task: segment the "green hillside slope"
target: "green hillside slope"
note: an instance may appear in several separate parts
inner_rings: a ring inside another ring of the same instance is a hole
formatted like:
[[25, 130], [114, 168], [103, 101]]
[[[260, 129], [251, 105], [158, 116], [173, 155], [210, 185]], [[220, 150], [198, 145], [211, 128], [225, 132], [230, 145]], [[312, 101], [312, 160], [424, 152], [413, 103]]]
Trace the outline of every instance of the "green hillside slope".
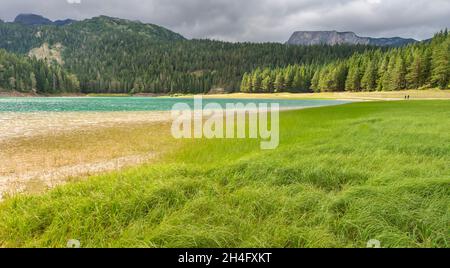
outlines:
[[275, 44], [231, 43], [207, 40], [187, 40], [179, 34], [155, 25], [102, 16], [62, 26], [48, 25], [28, 26], [15, 23], [0, 23], [0, 47], [9, 51], [26, 55], [32, 50], [46, 46], [50, 49], [59, 48], [64, 69], [75, 74], [80, 82], [81, 91], [88, 93], [137, 93], [141, 92], [158, 93], [194, 93], [207, 92], [214, 88], [222, 88], [229, 91], [239, 91], [242, 75], [258, 67], [274, 67], [297, 63], [320, 64], [351, 56], [356, 52], [362, 52], [372, 48], [365, 46], [315, 46], [309, 47]]

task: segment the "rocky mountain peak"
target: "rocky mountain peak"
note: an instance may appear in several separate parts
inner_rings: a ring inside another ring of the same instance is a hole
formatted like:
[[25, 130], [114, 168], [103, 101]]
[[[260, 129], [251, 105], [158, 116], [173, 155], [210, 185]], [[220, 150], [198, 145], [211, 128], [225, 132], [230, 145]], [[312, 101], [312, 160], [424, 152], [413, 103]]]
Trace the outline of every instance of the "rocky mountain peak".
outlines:
[[293, 33], [293, 34], [286, 44], [295, 45], [318, 45], [322, 44], [331, 45], [339, 45], [343, 44], [356, 45], [363, 45], [386, 46], [400, 46], [415, 42], [418, 42], [413, 39], [406, 39], [398, 37], [390, 38], [381, 38], [361, 37], [353, 32], [324, 31], [298, 31]]

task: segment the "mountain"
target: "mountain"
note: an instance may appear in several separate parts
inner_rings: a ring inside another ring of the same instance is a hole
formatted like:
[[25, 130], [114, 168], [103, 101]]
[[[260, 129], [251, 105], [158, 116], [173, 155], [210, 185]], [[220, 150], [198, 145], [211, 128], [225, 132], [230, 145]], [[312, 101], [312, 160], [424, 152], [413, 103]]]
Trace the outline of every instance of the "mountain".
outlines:
[[52, 25], [53, 23], [52, 21], [42, 16], [34, 14], [20, 14], [15, 18], [14, 23], [17, 23], [25, 25]]
[[[28, 18], [44, 18], [38, 15], [27, 17], [27, 15], [19, 15], [13, 23], [6, 23], [0, 24], [0, 47], [12, 52], [18, 53], [27, 54], [33, 49], [41, 47], [46, 43], [52, 45], [60, 43], [67, 50], [81, 50], [82, 47], [101, 46], [105, 49], [111, 45], [120, 42], [139, 42], [148, 43], [158, 41], [170, 41], [185, 40], [185, 38], [179, 34], [159, 26], [104, 16], [95, 17], [81, 21], [68, 20], [62, 20], [49, 23], [46, 19], [34, 20]], [[53, 27], [57, 25], [61, 27]]]
[[293, 33], [293, 34], [288, 41], [287, 44], [292, 45], [317, 45], [321, 44], [334, 45], [344, 44], [355, 45], [362, 45], [385, 46], [402, 46], [408, 44], [418, 42], [413, 39], [406, 39], [398, 37], [390, 38], [379, 38], [361, 37], [352, 32], [323, 31], [298, 31]]
[[[76, 75], [82, 93], [141, 93], [205, 93], [214, 90], [238, 91], [243, 74], [257, 68], [284, 66], [291, 64], [313, 63], [320, 64], [349, 57], [355, 53], [360, 53], [373, 48], [364, 46], [337, 46], [332, 49], [322, 47], [292, 46], [276, 43], [255, 44], [251, 43], [234, 43], [206, 40], [188, 40], [181, 35], [158, 25], [104, 16], [100, 16], [81, 21], [68, 23], [62, 26], [15, 23], [0, 23], [0, 47], [8, 51], [42, 60], [49, 65], [60, 65], [66, 72]], [[52, 83], [37, 91], [44, 92], [53, 92]], [[9, 83], [14, 74], [8, 74], [0, 78]], [[21, 89], [28, 90], [25, 83], [20, 83], [25, 85]], [[62, 87], [57, 90], [66, 91]]]
[[391, 38], [369, 38], [369, 45], [380, 46], [388, 46], [395, 47], [404, 46], [413, 43], [415, 43], [420, 42], [412, 38], [407, 39], [399, 37], [393, 37]]
[[131, 38], [143, 37], [153, 41], [174, 41], [185, 40], [185, 38], [181, 35], [163, 27], [153, 24], [145, 23], [123, 19], [105, 16], [99, 16], [91, 19], [87, 19], [81, 22], [70, 25], [72, 30], [79, 31], [85, 31], [94, 34], [104, 35], [110, 33], [120, 33], [128, 35]]
[[66, 19], [64, 20], [57, 20], [52, 23], [57, 26], [62, 26], [77, 22], [76, 20], [70, 19]]
[[51, 25], [62, 26], [70, 24], [76, 22], [76, 20], [69, 19], [52, 21], [51, 20], [40, 15], [32, 14], [20, 14], [15, 18], [14, 23], [16, 23], [29, 26], [34, 26]]

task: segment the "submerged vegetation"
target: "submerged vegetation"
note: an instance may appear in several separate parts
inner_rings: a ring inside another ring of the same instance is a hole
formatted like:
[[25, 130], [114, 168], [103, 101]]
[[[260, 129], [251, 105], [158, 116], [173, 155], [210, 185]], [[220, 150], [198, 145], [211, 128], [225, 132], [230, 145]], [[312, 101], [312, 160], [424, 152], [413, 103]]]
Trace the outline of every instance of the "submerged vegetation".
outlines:
[[448, 247], [450, 236], [450, 101], [411, 101], [360, 103], [281, 113], [281, 144], [276, 151], [259, 151], [259, 140], [201, 140], [184, 142], [156, 164], [134, 168], [121, 172], [94, 177], [87, 181], [60, 187], [39, 196], [18, 196], [10, 198], [0, 204], [0, 247], [64, 247], [69, 239], [79, 239], [83, 247], [364, 247], [369, 239], [379, 239], [384, 247]]

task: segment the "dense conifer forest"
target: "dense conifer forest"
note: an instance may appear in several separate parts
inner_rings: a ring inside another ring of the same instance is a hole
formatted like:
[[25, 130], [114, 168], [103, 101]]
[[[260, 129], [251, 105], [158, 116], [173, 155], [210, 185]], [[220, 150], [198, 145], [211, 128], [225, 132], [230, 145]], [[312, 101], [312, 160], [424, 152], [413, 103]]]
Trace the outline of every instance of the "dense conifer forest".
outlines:
[[427, 88], [435, 87], [445, 89], [449, 87], [450, 79], [450, 36], [447, 30], [435, 35], [433, 39], [427, 42], [415, 44], [400, 48], [393, 48], [387, 51], [380, 49], [371, 50], [361, 53], [357, 53], [347, 59], [341, 59], [325, 64], [303, 64], [277, 68], [257, 68], [251, 72], [244, 74], [241, 86], [241, 91], [246, 92], [316, 92], [339, 91], [393, 91], [397, 90]]
[[44, 94], [60, 93], [62, 89], [64, 92], [73, 93], [79, 92], [80, 87], [76, 76], [67, 72], [60, 66], [56, 64], [49, 65], [45, 62], [41, 60], [31, 59], [23, 56], [19, 56], [9, 53], [2, 49], [0, 49], [0, 89], [5, 90], [24, 91]]

